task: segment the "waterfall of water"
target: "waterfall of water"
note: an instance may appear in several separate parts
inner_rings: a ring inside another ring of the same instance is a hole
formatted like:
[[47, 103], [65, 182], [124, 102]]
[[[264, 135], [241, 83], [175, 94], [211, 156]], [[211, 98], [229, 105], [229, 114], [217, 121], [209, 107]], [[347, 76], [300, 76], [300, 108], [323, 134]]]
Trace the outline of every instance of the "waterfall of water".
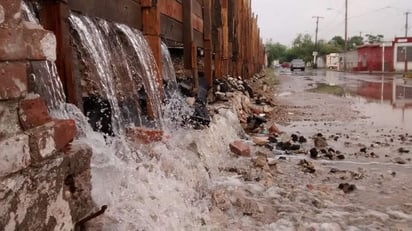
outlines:
[[[66, 101], [66, 97], [64, 93], [63, 86], [60, 80], [57, 70], [56, 64], [51, 61], [31, 61], [29, 71], [29, 81], [30, 91], [40, 95], [46, 102], [50, 111], [52, 114], [56, 112], [56, 117], [65, 117], [63, 107]], [[38, 24], [39, 26], [39, 21], [34, 14], [33, 7], [24, 1], [22, 1], [22, 9], [23, 15], [25, 20], [31, 23]]]
[[94, 96], [110, 104], [109, 110], [111, 111], [111, 122], [115, 133], [121, 134], [124, 128], [130, 126], [149, 126], [160, 127], [160, 120], [151, 120], [148, 115], [152, 111], [154, 118], [161, 118], [160, 86], [156, 80], [158, 73], [156, 63], [152, 54], [141, 32], [121, 24], [113, 24], [101, 19], [93, 18], [72, 14], [69, 19], [74, 32], [73, 37], [78, 49], [79, 58], [83, 64], [83, 73], [86, 77], [82, 79], [82, 92], [87, 97]]
[[167, 45], [163, 42], [161, 42], [162, 63], [162, 71], [163, 79], [165, 87], [165, 91], [166, 97], [167, 97], [171, 98], [169, 96], [174, 94], [178, 89], [178, 84], [176, 78], [175, 71], [172, 59], [169, 51]]

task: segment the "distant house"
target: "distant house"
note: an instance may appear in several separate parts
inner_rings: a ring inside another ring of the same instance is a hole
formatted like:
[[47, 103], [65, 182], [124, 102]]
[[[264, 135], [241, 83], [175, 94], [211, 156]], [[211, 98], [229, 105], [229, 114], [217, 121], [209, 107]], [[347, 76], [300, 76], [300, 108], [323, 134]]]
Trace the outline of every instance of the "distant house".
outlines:
[[[396, 37], [394, 43], [394, 53], [393, 57], [394, 69], [397, 71], [405, 71], [405, 66], [408, 71], [412, 70], [412, 37]], [[407, 62], [404, 61], [407, 60]]]
[[[357, 67], [359, 58], [357, 50], [354, 50], [346, 52], [345, 56], [346, 60], [346, 66], [347, 70], [352, 70], [352, 72], [354, 68]], [[343, 70], [343, 59], [341, 65]]]
[[394, 50], [393, 45], [382, 48], [382, 44], [367, 44], [357, 47], [357, 57], [358, 55], [357, 65], [352, 68], [353, 71], [367, 71], [371, 72], [376, 71], [382, 71], [382, 56], [384, 52], [384, 71], [390, 72], [394, 71], [393, 56], [394, 58]]

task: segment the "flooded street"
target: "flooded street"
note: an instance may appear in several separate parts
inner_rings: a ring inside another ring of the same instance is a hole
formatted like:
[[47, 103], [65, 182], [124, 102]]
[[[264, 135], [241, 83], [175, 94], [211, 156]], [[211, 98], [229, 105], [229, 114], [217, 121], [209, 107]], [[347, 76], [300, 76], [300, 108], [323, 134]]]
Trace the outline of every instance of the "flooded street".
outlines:
[[[229, 230], [396, 230], [412, 230], [412, 182], [410, 178], [412, 174], [411, 150], [412, 138], [412, 120], [410, 104], [412, 90], [410, 82], [394, 76], [382, 76], [348, 74], [337, 72], [319, 70], [311, 72], [276, 72], [279, 83], [275, 88], [273, 95], [276, 105], [273, 119], [283, 133], [278, 136], [276, 148], [269, 152], [266, 147], [260, 146], [252, 146], [254, 154], [251, 158], [238, 158], [219, 167], [227, 172], [217, 184], [214, 194], [214, 199], [219, 210], [212, 210], [211, 215], [213, 223], [217, 222], [217, 227], [225, 227]], [[279, 144], [289, 143], [298, 144], [297, 150], [284, 149]], [[307, 142], [297, 142], [294, 137], [307, 137]], [[260, 157], [265, 155], [267, 164]]]

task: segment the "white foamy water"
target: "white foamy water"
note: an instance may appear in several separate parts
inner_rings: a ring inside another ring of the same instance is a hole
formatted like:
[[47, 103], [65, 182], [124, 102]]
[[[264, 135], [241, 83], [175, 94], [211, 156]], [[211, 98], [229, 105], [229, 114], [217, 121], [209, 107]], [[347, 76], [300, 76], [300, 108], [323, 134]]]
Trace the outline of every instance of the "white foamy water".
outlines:
[[93, 147], [92, 168], [92, 196], [97, 206], [108, 205], [108, 209], [105, 214], [104, 224], [98, 229], [107, 230], [198, 230], [202, 227], [202, 223], [209, 221], [208, 213], [211, 202], [209, 196], [209, 190], [214, 184], [214, 180], [218, 175], [218, 166], [229, 160], [227, 143], [236, 138], [240, 130], [237, 117], [233, 112], [226, 110], [214, 117], [210, 127], [201, 131], [195, 130], [173, 129], [173, 133], [168, 138], [161, 142], [143, 146], [138, 146], [127, 143], [123, 137], [107, 140], [100, 134], [93, 131], [80, 111], [73, 107], [71, 111], [71, 117], [76, 118], [77, 123], [85, 134], [80, 140]]

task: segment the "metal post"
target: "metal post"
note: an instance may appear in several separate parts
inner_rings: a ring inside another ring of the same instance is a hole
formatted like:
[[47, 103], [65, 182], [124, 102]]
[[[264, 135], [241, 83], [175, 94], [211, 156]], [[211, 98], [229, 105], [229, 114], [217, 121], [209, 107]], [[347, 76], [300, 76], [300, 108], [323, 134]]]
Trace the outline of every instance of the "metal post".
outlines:
[[313, 55], [314, 57], [314, 68], [317, 68], [316, 55], [315, 51], [316, 53], [318, 50], [317, 40], [318, 38], [318, 28], [319, 20], [320, 18], [324, 18], [325, 17], [318, 16], [314, 16], [311, 18], [316, 18], [316, 28], [315, 33], [316, 31], [315, 36], [315, 47]]
[[406, 16], [405, 31], [405, 37], [407, 37], [408, 31], [408, 14], [410, 13], [406, 12], [405, 14]]
[[343, 56], [344, 64], [344, 71], [346, 71], [346, 60], [347, 44], [347, 26], [348, 22], [347, 18], [348, 14], [348, 0], [345, 0], [345, 37], [344, 54], [344, 58]]
[[383, 74], [385, 70], [384, 71], [385, 56], [385, 44], [386, 43], [382, 42], [382, 74]]

